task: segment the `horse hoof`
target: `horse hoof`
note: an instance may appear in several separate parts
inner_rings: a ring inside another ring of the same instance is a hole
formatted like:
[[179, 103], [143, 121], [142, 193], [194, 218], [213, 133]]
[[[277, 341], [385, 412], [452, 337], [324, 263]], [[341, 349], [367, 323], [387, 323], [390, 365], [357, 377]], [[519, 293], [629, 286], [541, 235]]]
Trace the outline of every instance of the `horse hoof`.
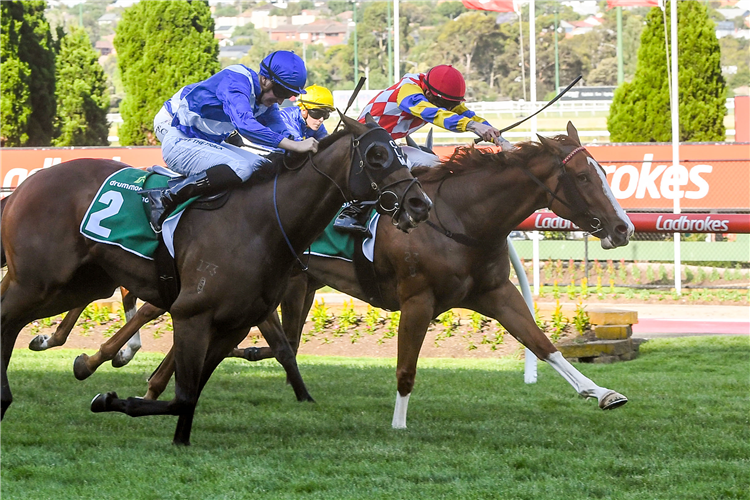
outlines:
[[113, 367], [118, 368], [122, 367], [126, 365], [134, 358], [140, 347], [135, 348], [130, 348], [130, 355], [126, 356], [124, 351], [119, 351], [112, 360], [111, 363]]
[[110, 411], [111, 407], [111, 404], [114, 399], [118, 399], [116, 392], [109, 392], [105, 394], [100, 393], [95, 396], [91, 402], [91, 411], [96, 413]]
[[87, 360], [90, 358], [85, 354], [81, 354], [75, 358], [74, 363], [73, 369], [76, 379], [80, 380], [84, 380], [93, 374], [94, 370], [89, 369], [87, 365]]
[[30, 341], [29, 345], [29, 349], [33, 351], [42, 351], [47, 349], [46, 343], [49, 338], [47, 335], [40, 335], [42, 334], [36, 336]]
[[121, 351], [117, 353], [117, 355], [112, 359], [111, 363], [114, 368], [119, 368], [124, 366], [129, 363], [130, 359], [125, 358], [122, 353]]
[[609, 410], [617, 408], [627, 403], [628, 401], [627, 397], [612, 390], [611, 390], [602, 397], [599, 403], [599, 407], [603, 410]]
[[259, 361], [260, 357], [259, 358], [260, 352], [260, 348], [254, 347], [248, 347], [243, 350], [243, 355], [244, 359], [252, 362]]

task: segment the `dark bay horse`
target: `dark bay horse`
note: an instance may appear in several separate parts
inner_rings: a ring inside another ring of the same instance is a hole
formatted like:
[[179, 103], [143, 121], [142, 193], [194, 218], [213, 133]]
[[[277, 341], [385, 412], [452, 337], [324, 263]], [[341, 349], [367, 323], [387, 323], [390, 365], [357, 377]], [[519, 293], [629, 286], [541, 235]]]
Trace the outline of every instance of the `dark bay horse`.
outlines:
[[[264, 321], [279, 304], [297, 257], [323, 230], [346, 199], [380, 199], [379, 209], [390, 214], [400, 230], [409, 230], [428, 217], [431, 202], [408, 171], [402, 153], [385, 130], [371, 124], [364, 125], [343, 116], [345, 129], [322, 141], [319, 153], [298, 163], [298, 167], [279, 168], [273, 181], [246, 184], [237, 189], [222, 208], [212, 212], [190, 210], [184, 215], [175, 235], [176, 262], [181, 280], [181, 291], [170, 309], [174, 324], [176, 379], [175, 398], [167, 402], [131, 398], [119, 399], [115, 393], [101, 394], [92, 401], [93, 411], [117, 411], [133, 416], [164, 414], [179, 416], [173, 442], [189, 445], [193, 417], [200, 393], [219, 362], [244, 338], [250, 327]], [[2, 243], [9, 271], [2, 282], [2, 414], [12, 402], [7, 370], [18, 333], [29, 322], [86, 305], [95, 300], [111, 296], [117, 285], [124, 286], [140, 299], [160, 306], [155, 265], [118, 247], [88, 240], [79, 233], [80, 222], [103, 181], [112, 173], [127, 166], [111, 160], [74, 160], [37, 173], [25, 181], [11, 196], [2, 215]]]
[[[595, 384], [564, 359], [536, 324], [522, 296], [509, 279], [510, 269], [507, 242], [508, 233], [536, 210], [546, 207], [600, 237], [603, 248], [626, 246], [633, 231], [632, 224], [611, 193], [602, 169], [589, 153], [581, 147], [576, 129], [569, 122], [568, 135], [549, 139], [540, 137], [541, 143], [523, 143], [516, 152], [497, 154], [479, 150], [465, 150], [436, 168], [414, 170], [434, 204], [430, 219], [437, 229], [423, 225], [405, 236], [386, 224], [378, 224], [374, 263], [379, 281], [381, 307], [402, 312], [398, 332], [397, 397], [392, 424], [394, 428], [406, 428], [407, 404], [414, 385], [419, 353], [430, 321], [446, 310], [456, 307], [470, 309], [495, 319], [539, 358], [548, 362], [581, 396], [597, 398], [600, 408], [613, 409], [628, 402], [623, 395]], [[283, 327], [289, 339], [297, 348], [301, 331], [317, 290], [324, 284], [368, 302], [372, 298], [359, 286], [353, 264], [339, 259], [311, 256], [308, 271], [293, 276], [282, 299]], [[156, 398], [165, 388], [171, 375], [170, 356], [150, 379], [147, 397]], [[267, 339], [273, 338], [278, 318], [270, 318], [259, 326]], [[253, 360], [271, 357], [273, 348], [250, 348]], [[247, 358], [246, 350], [234, 349], [232, 355]], [[445, 236], [444, 230], [451, 230], [455, 240]]]

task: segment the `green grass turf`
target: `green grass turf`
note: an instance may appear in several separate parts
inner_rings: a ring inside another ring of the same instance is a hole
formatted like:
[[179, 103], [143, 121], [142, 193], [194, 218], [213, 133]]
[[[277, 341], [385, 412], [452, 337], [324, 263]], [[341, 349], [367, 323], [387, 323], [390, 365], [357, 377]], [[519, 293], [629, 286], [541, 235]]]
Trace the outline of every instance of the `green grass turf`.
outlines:
[[121, 414], [93, 414], [88, 411], [89, 400], [99, 391], [116, 390], [120, 396], [143, 395], [146, 378], [161, 356], [140, 353], [130, 365], [117, 371], [107, 365], [85, 382], [76, 382], [70, 370], [76, 351], [34, 352], [16, 350], [9, 372], [15, 400], [2, 425], [2, 499], [237, 499], [241, 498], [328, 499], [592, 499], [705, 499], [750, 498], [750, 338], [726, 336], [653, 340], [641, 346], [642, 357], [628, 363], [577, 366], [598, 384], [626, 393], [631, 403], [610, 413], [599, 410], [594, 400], [583, 400], [543, 362], [536, 385], [524, 385], [521, 360], [422, 360], [410, 406], [407, 431], [390, 429], [395, 394], [394, 359], [300, 358], [301, 370], [317, 404], [296, 403], [280, 368], [273, 362], [250, 364], [237, 359], [223, 362], [207, 386], [196, 412], [191, 448], [171, 446], [176, 417], [130, 418]]

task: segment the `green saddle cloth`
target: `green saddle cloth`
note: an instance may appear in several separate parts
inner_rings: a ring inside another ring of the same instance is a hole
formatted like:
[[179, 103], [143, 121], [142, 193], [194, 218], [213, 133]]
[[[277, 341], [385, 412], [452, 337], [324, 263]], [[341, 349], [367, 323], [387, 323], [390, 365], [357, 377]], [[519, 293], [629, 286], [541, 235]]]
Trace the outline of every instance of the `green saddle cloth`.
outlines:
[[[335, 221], [341, 211], [340, 210], [321, 235], [313, 243], [310, 248], [309, 253], [313, 255], [319, 255], [327, 257], [341, 258], [353, 261], [355, 240], [359, 238], [351, 233], [346, 233], [334, 228]], [[368, 225], [375, 213], [373, 209], [368, 219]]]
[[[125, 168], [114, 173], [103, 183], [87, 211], [80, 226], [81, 233], [88, 238], [103, 243], [117, 245], [125, 250], [150, 260], [152, 260], [158, 244], [158, 237], [151, 227], [147, 213], [149, 208], [138, 191], [145, 189], [162, 188], [167, 187], [169, 177], [134, 168]], [[177, 207], [170, 218], [183, 210], [195, 199], [191, 199]]]

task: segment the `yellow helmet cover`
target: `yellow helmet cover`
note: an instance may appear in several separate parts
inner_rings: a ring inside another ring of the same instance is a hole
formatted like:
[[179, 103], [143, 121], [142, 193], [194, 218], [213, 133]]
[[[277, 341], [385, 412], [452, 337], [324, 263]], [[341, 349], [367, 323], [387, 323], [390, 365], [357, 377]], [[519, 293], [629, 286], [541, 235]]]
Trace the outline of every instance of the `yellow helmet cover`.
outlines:
[[333, 98], [331, 91], [324, 87], [316, 85], [313, 85], [306, 88], [306, 93], [298, 96], [296, 102], [297, 106], [308, 108], [323, 108], [331, 111], [335, 110]]

